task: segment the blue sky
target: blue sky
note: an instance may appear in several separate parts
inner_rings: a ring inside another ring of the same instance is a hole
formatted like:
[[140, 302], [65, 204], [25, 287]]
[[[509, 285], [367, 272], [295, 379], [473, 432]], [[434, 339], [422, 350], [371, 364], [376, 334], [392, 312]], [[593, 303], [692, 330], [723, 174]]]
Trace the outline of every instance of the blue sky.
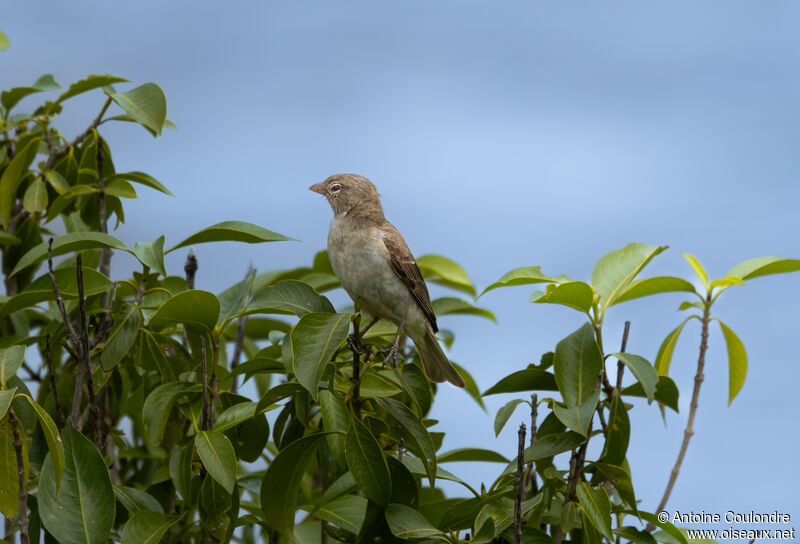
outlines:
[[[226, 4], [206, 2], [49, 2], [31, 0], [7, 4], [0, 26], [13, 45], [0, 55], [0, 88], [23, 85], [50, 71], [63, 86], [92, 73], [112, 73], [139, 83], [156, 81], [168, 95], [169, 117], [180, 127], [155, 140], [137, 126], [107, 128], [118, 169], [147, 171], [174, 190], [176, 199], [140, 190], [140, 199], [126, 206], [129, 219], [115, 234], [129, 244], [168, 233], [168, 244], [219, 220], [244, 219], [299, 239], [302, 243], [198, 246], [198, 287], [218, 291], [242, 277], [250, 261], [260, 270], [305, 265], [325, 244], [331, 212], [325, 202], [306, 188], [335, 172], [357, 172], [372, 178], [382, 194], [387, 217], [401, 230], [415, 254], [440, 253], [460, 262], [481, 289], [517, 265], [541, 265], [545, 271], [587, 280], [596, 259], [632, 240], [672, 246], [651, 265], [650, 274], [691, 274], [679, 252], [694, 253], [717, 278], [738, 261], [757, 256], [799, 257], [800, 39], [797, 2], [677, 1], [659, 4], [625, 1], [611, 5], [531, 2], [245, 2]], [[799, 276], [762, 278], [728, 291], [717, 306], [718, 315], [739, 334], [748, 349], [750, 369], [743, 392], [728, 408], [725, 345], [718, 331], [713, 332], [695, 434], [669, 507], [686, 511], [778, 511], [800, 516], [798, 493], [796, 384], [800, 381], [796, 343]], [[441, 325], [457, 333], [451, 357], [473, 373], [482, 389], [537, 358], [582, 323], [575, 311], [528, 304], [528, 287], [491, 292], [479, 301], [498, 315], [499, 326], [471, 317], [442, 317]], [[636, 405], [629, 456], [638, 494], [646, 510], [656, 506], [677, 453], [688, 407], [700, 333], [692, 324], [681, 339], [673, 361], [674, 377], [682, 392], [681, 415], [669, 413], [666, 428], [654, 407]], [[489, 398], [487, 416], [460, 391], [444, 388], [433, 411], [448, 434], [444, 447], [482, 446], [513, 455], [515, 434], [511, 429], [494, 439], [491, 422], [497, 408], [511, 398]], [[620, 338], [624, 320], [633, 321], [629, 350], [653, 360], [661, 339], [680, 321], [678, 295], [619, 305], [607, 319], [606, 338]], [[77, 135], [100, 106], [101, 96], [77, 98], [59, 124], [64, 133]], [[473, 484], [492, 479], [501, 467], [449, 466]], [[167, 266], [180, 274], [184, 255], [176, 255]], [[121, 274], [131, 265], [118, 256], [114, 265]], [[515, 427], [524, 416], [520, 410], [508, 426]]]

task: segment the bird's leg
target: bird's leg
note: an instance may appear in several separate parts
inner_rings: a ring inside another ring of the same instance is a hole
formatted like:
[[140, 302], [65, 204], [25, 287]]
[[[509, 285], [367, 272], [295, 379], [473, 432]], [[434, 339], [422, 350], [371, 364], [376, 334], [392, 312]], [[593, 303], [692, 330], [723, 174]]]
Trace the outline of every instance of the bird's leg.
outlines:
[[378, 352], [384, 354], [384, 363], [389, 362], [390, 365], [394, 366], [394, 359], [399, 349], [399, 345], [403, 332], [403, 326], [401, 323], [398, 327], [397, 333], [394, 340], [391, 345], [387, 349], [383, 349]]
[[375, 317], [366, 325], [364, 329], [359, 330], [360, 320], [360, 312], [354, 321], [353, 326], [354, 332], [348, 336], [348, 345], [352, 351], [358, 352], [360, 354], [367, 354], [368, 357], [371, 352], [370, 348], [362, 341], [365, 334], [380, 318]]

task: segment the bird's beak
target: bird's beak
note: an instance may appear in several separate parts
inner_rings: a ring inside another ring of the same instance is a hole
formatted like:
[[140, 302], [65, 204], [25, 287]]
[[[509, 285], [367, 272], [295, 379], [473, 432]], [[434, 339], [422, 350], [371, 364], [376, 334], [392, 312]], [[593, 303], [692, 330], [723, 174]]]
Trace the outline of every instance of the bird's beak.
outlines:
[[309, 187], [309, 190], [320, 194], [324, 196], [327, 196], [327, 192], [323, 185], [320, 182]]

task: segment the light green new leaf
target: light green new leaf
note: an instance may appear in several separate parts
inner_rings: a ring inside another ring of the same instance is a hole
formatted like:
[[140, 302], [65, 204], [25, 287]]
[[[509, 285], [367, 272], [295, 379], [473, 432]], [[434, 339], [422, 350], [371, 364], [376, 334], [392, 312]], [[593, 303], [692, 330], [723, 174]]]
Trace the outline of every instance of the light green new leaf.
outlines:
[[702, 265], [700, 263], [695, 257], [690, 254], [681, 252], [682, 255], [700, 280], [707, 291], [710, 285], [708, 276]]
[[625, 291], [634, 279], [649, 262], [657, 255], [667, 249], [667, 246], [655, 246], [636, 242], [627, 245], [621, 249], [610, 252], [598, 260], [592, 272], [591, 281], [596, 293], [600, 298], [601, 314]]
[[38, 213], [47, 209], [48, 199], [47, 190], [44, 181], [38, 176], [28, 187], [24, 193], [23, 202], [23, 206], [29, 213]]
[[558, 389], [555, 378], [553, 374], [538, 368], [530, 367], [523, 370], [515, 372], [503, 378], [497, 383], [484, 392], [482, 396], [487, 396], [495, 394], [506, 393], [530, 391], [557, 391]]
[[160, 444], [172, 409], [176, 401], [178, 396], [186, 390], [187, 384], [180, 382], [173, 382], [160, 385], [149, 394], [143, 405], [142, 412], [142, 417], [145, 429], [145, 436], [147, 440], [151, 445], [156, 446]]
[[237, 463], [235, 451], [230, 441], [225, 435], [215, 431], [200, 431], [195, 436], [195, 446], [199, 457], [209, 475], [221, 485], [229, 493], [233, 493], [236, 482], [236, 473]]
[[326, 366], [335, 352], [346, 341], [350, 322], [350, 314], [309, 313], [302, 316], [290, 333], [292, 356], [292, 367], [298, 382], [308, 390], [314, 400], [318, 399], [318, 385]]
[[[744, 285], [744, 280], [738, 277], [733, 276], [730, 276], [715, 280], [711, 282], [711, 288], [727, 288], [734, 285]], [[696, 303], [696, 305], [702, 309], [702, 303]]]
[[133, 249], [134, 254], [142, 264], [159, 273], [163, 276], [166, 276], [164, 261], [164, 249], [165, 236], [163, 235], [153, 241], [144, 243], [134, 242]]
[[260, 497], [264, 520], [274, 529], [287, 537], [291, 536], [294, 525], [298, 495], [301, 480], [309, 464], [314, 459], [316, 450], [321, 441], [328, 433], [316, 433], [299, 439], [289, 444], [279, 452], [267, 469], [262, 482]]
[[91, 75], [81, 80], [71, 84], [67, 90], [59, 96], [56, 102], [57, 104], [82, 93], [116, 83], [127, 82], [128, 80], [108, 74], [104, 75]]
[[57, 480], [53, 470], [52, 453], [47, 456], [42, 467], [39, 483], [39, 511], [44, 526], [50, 534], [58, 535], [58, 541], [63, 544], [103, 544], [108, 541], [115, 516], [115, 498], [108, 470], [102, 456], [93, 443], [68, 424], [63, 433], [66, 461], [60, 489], [56, 485]]
[[405, 505], [392, 503], [387, 506], [385, 517], [390, 530], [395, 536], [404, 540], [414, 540], [423, 538], [430, 539], [432, 538], [444, 541], [448, 540], [445, 534], [436, 528], [418, 511]]
[[128, 181], [120, 179], [115, 180], [115, 181], [108, 183], [104, 186], [104, 193], [107, 195], [113, 196], [121, 198], [136, 199], [138, 196], [134, 187]]
[[319, 397], [323, 427], [326, 431], [330, 432], [326, 438], [329, 447], [333, 456], [340, 468], [345, 469], [347, 465], [345, 453], [346, 449], [346, 434], [350, 425], [350, 418], [348, 410], [343, 400], [330, 390], [321, 390]]
[[591, 396], [578, 406], [562, 406], [558, 404], [553, 404], [553, 412], [562, 423], [569, 428], [585, 437], [587, 434], [589, 425], [591, 421], [602, 390], [598, 388]]
[[131, 515], [141, 512], [152, 512], [163, 513], [163, 509], [159, 502], [154, 497], [148, 493], [139, 489], [125, 486], [115, 486], [112, 488], [117, 499]]
[[360, 489], [368, 499], [382, 506], [387, 506], [391, 494], [391, 478], [388, 466], [381, 447], [368, 428], [360, 421], [353, 417], [346, 439], [346, 456], [348, 467]]
[[[0, 512], [8, 519], [14, 519], [18, 512], [20, 503], [19, 498], [19, 481], [14, 434], [8, 418], [0, 417]], [[22, 440], [23, 474], [26, 482], [28, 481], [29, 471], [27, 440]], [[22, 422], [18, 420], [18, 431], [23, 436], [24, 430]]]
[[44, 177], [51, 186], [56, 192], [57, 194], [62, 195], [66, 193], [70, 189], [69, 185], [62, 175], [58, 172], [54, 170], [48, 170], [43, 173]]
[[576, 490], [581, 507], [583, 511], [596, 529], [605, 537], [610, 540], [613, 540], [611, 521], [611, 507], [608, 495], [603, 488], [593, 488], [584, 482], [580, 482]]
[[161, 304], [150, 317], [147, 322], [148, 326], [156, 330], [172, 326], [180, 323], [199, 326], [211, 331], [217, 323], [220, 310], [220, 303], [214, 294], [204, 290], [191, 290], [178, 293], [172, 296]]
[[678, 339], [685, 325], [692, 318], [691, 316], [686, 318], [683, 322], [669, 333], [662, 342], [659, 348], [654, 365], [656, 370], [659, 375], [668, 375], [672, 356]]
[[40, 92], [56, 90], [61, 87], [56, 83], [52, 74], [45, 74], [38, 79], [32, 86], [20, 87], [15, 87], [0, 93], [0, 104], [9, 112], [17, 103], [28, 95]]
[[474, 315], [484, 317], [496, 323], [496, 319], [492, 312], [483, 308], [478, 307], [467, 301], [453, 297], [442, 297], [432, 301], [434, 312], [437, 317], [453, 314]]
[[[90, 249], [117, 249], [132, 253], [120, 240], [108, 234], [97, 232], [74, 232], [54, 237], [53, 242], [53, 256]], [[48, 240], [32, 248], [20, 259], [10, 275], [11, 276], [28, 267], [47, 259], [48, 253]]]
[[615, 357], [622, 361], [632, 372], [638, 381], [642, 386], [649, 403], [653, 401], [659, 379], [658, 373], [650, 362], [641, 356], [627, 353], [612, 353], [611, 356]]
[[139, 171], [132, 171], [134, 172], [121, 173], [117, 173], [107, 177], [105, 182], [109, 184], [116, 182], [118, 180], [125, 180], [143, 185], [159, 191], [170, 196], [174, 196], [175, 195], [162, 184], [150, 175]]
[[245, 309], [244, 314], [266, 314], [275, 313], [286, 314], [290, 313], [301, 317], [309, 313], [335, 313], [335, 308], [325, 296], [319, 294], [308, 284], [302, 281], [292, 280], [284, 280], [273, 285], [269, 285], [254, 293], [252, 299]]
[[594, 331], [591, 324], [585, 323], [582, 327], [559, 342], [556, 348], [554, 358], [554, 377], [565, 403], [570, 406], [578, 406], [593, 394], [598, 376], [603, 366], [602, 355], [595, 339]]
[[594, 293], [591, 286], [583, 282], [574, 281], [557, 284], [547, 284], [545, 293], [538, 292], [531, 295], [530, 302], [535, 303], [547, 303], [564, 305], [588, 313], [592, 306], [593, 302]]
[[437, 458], [434, 443], [427, 429], [415, 413], [399, 401], [389, 398], [376, 399], [387, 411], [390, 416], [401, 426], [406, 435], [406, 447], [416, 455], [422, 461], [427, 473], [431, 487], [435, 487], [435, 479]]
[[289, 241], [294, 239], [285, 236], [244, 221], [225, 221], [206, 228], [190, 236], [166, 252], [168, 253], [180, 248], [196, 244], [212, 242], [229, 241], [235, 241], [249, 243], [257, 243], [279, 241]]
[[6, 50], [9, 46], [10, 45], [10, 41], [6, 34], [0, 31], [0, 51]]
[[497, 437], [518, 405], [526, 401], [519, 399], [515, 399], [510, 401], [500, 408], [497, 413], [493, 424], [496, 438]]
[[40, 140], [37, 138], [30, 140], [22, 150], [18, 150], [15, 156], [5, 168], [0, 179], [0, 216], [4, 228], [7, 228], [10, 220], [17, 190], [31, 164], [36, 156]]
[[162, 89], [156, 83], [146, 83], [140, 86], [123, 93], [116, 92], [112, 87], [105, 87], [104, 92], [126, 112], [134, 120], [159, 136], [166, 119], [166, 98]]
[[0, 389], [5, 389], [9, 379], [14, 376], [24, 361], [26, 350], [25, 346], [16, 345], [8, 348], [0, 349]]
[[493, 450], [478, 448], [460, 448], [442, 453], [437, 456], [437, 463], [454, 462], [486, 462], [509, 463], [509, 460], [499, 453]]
[[489, 291], [497, 288], [532, 284], [543, 283], [559, 283], [571, 281], [570, 278], [564, 275], [554, 276], [548, 276], [542, 273], [539, 266], [530, 266], [528, 267], [522, 267], [514, 269], [504, 275], [496, 282], [484, 289], [481, 296]]
[[729, 406], [741, 389], [745, 381], [747, 370], [747, 356], [745, 348], [743, 344], [736, 334], [726, 325], [721, 320], [717, 320], [721, 328], [726, 341], [729, 367]]
[[725, 276], [734, 276], [746, 280], [767, 275], [792, 272], [800, 270], [800, 260], [794, 259], [785, 259], [777, 257], [761, 257], [748, 260], [738, 264], [729, 270]]
[[445, 257], [438, 255], [423, 255], [417, 259], [420, 270], [427, 280], [436, 283], [470, 294], [474, 297], [476, 294], [475, 288], [463, 268], [455, 262]]
[[131, 517], [126, 523], [120, 540], [121, 544], [157, 544], [171, 527], [180, 520], [180, 516], [175, 516], [154, 512], [139, 512]]
[[612, 305], [642, 297], [663, 293], [672, 292], [695, 292], [694, 286], [689, 282], [681, 278], [669, 276], [654, 277], [641, 279], [632, 282], [629, 287], [619, 294], [612, 303]]
[[[0, 317], [4, 317], [22, 309], [33, 306], [43, 301], [56, 300], [49, 274], [44, 274], [35, 280], [21, 292], [0, 305]], [[84, 296], [92, 296], [110, 290], [114, 284], [104, 275], [91, 268], [84, 268], [83, 272], [84, 282]], [[77, 273], [75, 268], [60, 268], [54, 272], [59, 289], [63, 299], [67, 300], [78, 297]]]

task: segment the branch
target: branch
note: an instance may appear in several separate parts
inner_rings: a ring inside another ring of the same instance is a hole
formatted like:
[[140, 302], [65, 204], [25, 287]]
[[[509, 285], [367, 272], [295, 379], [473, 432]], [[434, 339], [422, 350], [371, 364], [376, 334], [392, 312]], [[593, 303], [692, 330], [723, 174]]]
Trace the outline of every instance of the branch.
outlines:
[[[195, 275], [198, 268], [197, 259], [193, 250], [190, 248], [184, 268], [186, 281], [186, 289], [190, 290], [194, 289], [195, 283]], [[182, 341], [184, 349], [188, 350], [189, 346], [188, 337], [184, 329], [183, 337]]]
[[514, 515], [514, 544], [521, 544], [522, 533], [521, 532], [521, 510], [524, 482], [524, 452], [526, 428], [523, 422], [518, 429], [518, 445], [517, 468], [515, 490]]
[[65, 426], [65, 418], [63, 408], [60, 402], [57, 390], [54, 368], [53, 366], [50, 345], [50, 335], [47, 333], [46, 340], [45, 359], [48, 370], [50, 384], [53, 395], [56, 408], [59, 418], [60, 429]]
[[53, 239], [52, 236], [49, 240], [48, 253], [48, 269], [51, 282], [59, 311], [68, 334], [74, 346], [79, 349], [80, 343], [77, 334], [72, 326], [67, 314], [62, 296], [61, 296], [55, 276], [53, 267], [52, 250]]
[[[531, 448], [535, 444], [537, 436], [538, 397], [536, 394], [531, 394], [531, 431], [530, 444]], [[533, 462], [528, 464], [528, 472], [527, 479], [531, 487], [532, 495], [535, 495], [538, 491], [538, 484], [535, 472], [533, 469]]]
[[14, 438], [14, 447], [17, 465], [17, 470], [19, 490], [18, 494], [19, 502], [18, 514], [17, 518], [20, 531], [20, 544], [28, 544], [30, 540], [28, 528], [27, 495], [27, 486], [25, 470], [25, 460], [23, 452], [23, 445], [19, 429], [17, 417], [13, 408], [9, 408], [8, 415]]
[[111, 332], [113, 323], [111, 317], [113, 313], [115, 304], [115, 300], [118, 283], [114, 282], [107, 310], [97, 328], [95, 335], [90, 344], [90, 350], [106, 339], [107, 335]]
[[[104, 183], [104, 151], [103, 140], [98, 132], [96, 140], [96, 158], [98, 178], [98, 186], [99, 232], [108, 234], [106, 202], [106, 197]], [[108, 277], [110, 274], [110, 264], [112, 256], [112, 250], [108, 248], [103, 248], [101, 254], [101, 258], [99, 266], [99, 272]], [[102, 300], [105, 307], [105, 294]]]
[[[77, 268], [78, 298], [80, 312], [81, 326], [81, 347], [79, 351], [81, 355], [81, 361], [79, 361], [79, 369], [82, 361], [89, 395], [89, 405], [94, 425], [94, 440], [98, 450], [103, 451], [102, 420], [94, 389], [90, 355], [89, 328], [85, 299], [82, 257], [79, 252], [76, 257]], [[80, 395], [78, 398], [78, 407], [80, 402]], [[73, 411], [75, 408], [75, 404], [73, 404]]]
[[348, 344], [353, 355], [353, 363], [351, 381], [353, 385], [353, 391], [351, 397], [351, 405], [356, 418], [361, 419], [360, 377], [360, 356], [364, 349], [361, 333], [359, 329], [360, 325], [360, 314], [357, 314], [353, 321], [353, 328], [354, 332], [348, 336]]
[[144, 295], [146, 291], [147, 281], [147, 276], [149, 273], [149, 268], [147, 265], [143, 265], [141, 280], [137, 290], [136, 297], [136, 303], [140, 304]]
[[78, 146], [101, 124], [103, 116], [112, 102], [111, 98], [109, 97], [98, 115], [85, 131], [77, 136], [72, 142], [50, 152], [50, 154], [43, 170], [45, 171], [51, 169], [56, 161], [67, 153], [70, 149]]

